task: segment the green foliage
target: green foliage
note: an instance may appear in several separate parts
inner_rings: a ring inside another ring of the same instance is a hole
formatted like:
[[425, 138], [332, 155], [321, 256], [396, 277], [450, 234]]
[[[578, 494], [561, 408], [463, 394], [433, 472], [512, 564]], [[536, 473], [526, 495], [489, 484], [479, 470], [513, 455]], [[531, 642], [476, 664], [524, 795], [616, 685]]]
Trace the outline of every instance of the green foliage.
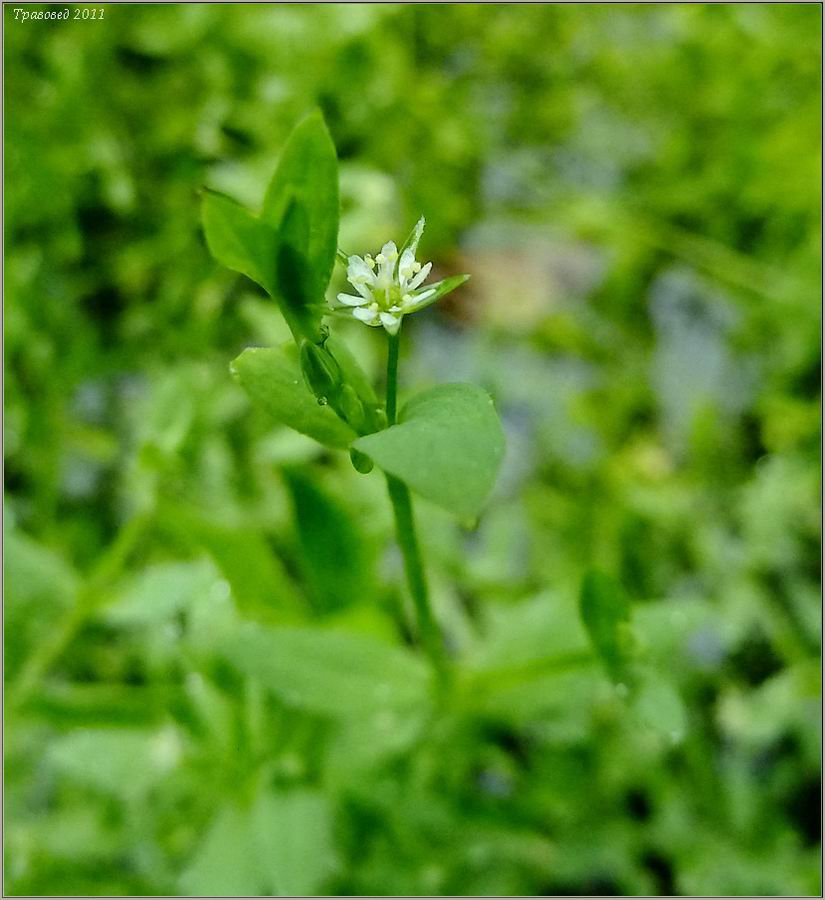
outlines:
[[313, 438], [324, 445], [337, 448], [347, 448], [356, 435], [354, 431], [326, 405], [321, 405], [305, 386], [293, 344], [279, 348], [251, 348], [244, 351], [232, 364], [232, 372], [252, 398], [257, 402], [277, 421]]
[[411, 398], [401, 410], [398, 423], [386, 430], [359, 438], [355, 443], [355, 448], [370, 457], [385, 471], [405, 481], [417, 493], [468, 521], [477, 517], [493, 486], [504, 452], [504, 438], [491, 398], [483, 389], [467, 384], [448, 384], [434, 388]]
[[291, 210], [300, 210], [303, 220], [299, 229], [287, 229], [296, 250], [305, 257], [310, 269], [310, 295], [316, 298], [321, 298], [331, 278], [337, 247], [339, 207], [338, 184], [338, 166], [335, 148], [320, 112], [314, 112], [305, 118], [292, 132], [282, 151], [277, 167], [266, 192], [261, 213], [261, 220], [276, 229], [284, 230]]
[[335, 717], [350, 718], [354, 716], [378, 715], [386, 711], [413, 714], [425, 707], [427, 700], [428, 674], [424, 665], [406, 651], [381, 642], [352, 634], [314, 629], [272, 629], [265, 632], [250, 623], [220, 641], [220, 650], [236, 667], [259, 680], [267, 688], [273, 691], [289, 706]]
[[[820, 544], [821, 8], [812, 4], [539, 5], [410, 4], [108, 5], [102, 21], [19, 21], [4, 7], [5, 126], [4, 893], [10, 896], [172, 896], [180, 894], [780, 896], [820, 894], [821, 638]], [[329, 336], [313, 332], [319, 309], [346, 288], [342, 266], [316, 291], [330, 260], [331, 202], [321, 174], [281, 194], [280, 222], [260, 217], [262, 197], [297, 121], [318, 106], [331, 136], [309, 121], [305, 150], [329, 170], [337, 147], [339, 247], [373, 251], [426, 214], [419, 258], [433, 261], [433, 279], [473, 278], [402, 327], [400, 392], [404, 400], [454, 381], [483, 385], [501, 416], [509, 448], [476, 528], [466, 531], [437, 503], [415, 501], [420, 541], [450, 674], [436, 680], [416, 640], [382, 472], [360, 475], [346, 458], [355, 441], [385, 431], [382, 332], [329, 316]], [[301, 340], [322, 341], [368, 418], [362, 433], [310, 394], [286, 316]], [[228, 210], [216, 224], [243, 275], [214, 260], [201, 206]], [[609, 573], [614, 586], [593, 598], [594, 619], [581, 616], [581, 588], [588, 571]], [[261, 238], [266, 288], [246, 270]], [[594, 634], [624, 667], [615, 681]], [[249, 373], [230, 378], [226, 361], [238, 358]]]
[[294, 518], [301, 555], [302, 574], [313, 594], [318, 611], [331, 611], [344, 607], [361, 604], [369, 604], [374, 598], [374, 575], [370, 542], [361, 527], [348, 513], [345, 507], [313, 480], [308, 473], [295, 469], [286, 469], [284, 473], [291, 496]]
[[335, 258], [338, 227], [338, 181], [335, 149], [319, 112], [307, 117], [295, 128], [286, 144], [265, 196], [260, 216], [256, 217], [228, 198], [209, 192], [204, 195], [202, 214], [205, 236], [211, 252], [224, 265], [251, 278], [276, 299], [297, 341], [302, 336], [318, 341], [320, 314], [318, 310], [331, 275]]
[[331, 815], [326, 799], [320, 793], [301, 790], [260, 792], [251, 808], [242, 810], [230, 805], [220, 812], [210, 826], [188, 869], [183, 872], [180, 881], [181, 892], [186, 895], [202, 895], [216, 893], [228, 896], [258, 895], [289, 896], [311, 895], [317, 891], [334, 862]]
[[596, 570], [591, 570], [586, 574], [582, 584], [580, 599], [580, 609], [582, 618], [595, 648], [602, 658], [608, 670], [615, 679], [621, 678], [627, 655], [626, 645], [628, 638], [623, 626], [630, 618], [630, 607], [621, 587], [605, 574]]

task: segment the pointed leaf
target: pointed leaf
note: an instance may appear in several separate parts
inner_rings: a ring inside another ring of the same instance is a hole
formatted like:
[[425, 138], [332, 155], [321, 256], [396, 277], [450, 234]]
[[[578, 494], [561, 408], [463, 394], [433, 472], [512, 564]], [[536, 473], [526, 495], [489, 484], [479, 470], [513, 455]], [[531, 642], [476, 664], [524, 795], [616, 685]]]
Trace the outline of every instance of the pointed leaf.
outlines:
[[621, 587], [612, 578], [601, 572], [590, 569], [583, 580], [580, 597], [580, 613], [593, 645], [605, 664], [613, 679], [620, 679], [627, 655], [627, 623], [630, 617], [630, 609], [628, 601]]
[[287, 627], [265, 629], [247, 622], [223, 639], [220, 645], [223, 655], [243, 673], [258, 680], [288, 705], [308, 711], [345, 719], [361, 715], [376, 715], [386, 711], [403, 710], [412, 714], [428, 704], [429, 671], [422, 661], [404, 649], [366, 636], [347, 632]]
[[300, 554], [299, 562], [317, 610], [322, 613], [344, 609], [357, 603], [368, 603], [373, 593], [374, 576], [370, 543], [356, 519], [342, 502], [323, 488], [307, 469], [287, 468], [283, 473], [291, 496]]
[[470, 277], [469, 273], [460, 275], [452, 276], [430, 285], [425, 285], [425, 287], [434, 288], [435, 292], [420, 303], [412, 305], [407, 311], [409, 313], [416, 312], [431, 305], [466, 282]]
[[346, 449], [355, 437], [355, 432], [327, 406], [321, 406], [307, 388], [301, 374], [296, 348], [292, 344], [281, 348], [249, 348], [232, 362], [231, 371], [255, 403], [260, 405], [279, 422], [313, 438], [323, 445], [335, 448]]
[[468, 521], [478, 515], [494, 484], [504, 453], [504, 435], [491, 398], [482, 388], [468, 384], [445, 384], [414, 396], [402, 409], [398, 424], [382, 431], [359, 438], [354, 444], [355, 448], [371, 457], [380, 468], [406, 482], [412, 490]]
[[249, 211], [226, 196], [208, 190], [204, 195], [202, 203], [202, 217], [207, 244], [214, 258], [227, 267], [250, 278], [272, 295], [277, 291], [275, 270], [279, 241], [277, 232], [253, 216]]
[[260, 219], [274, 229], [280, 229], [292, 199], [299, 203], [306, 217], [305, 246], [295, 247], [304, 253], [312, 273], [314, 295], [320, 300], [330, 280], [336, 254], [339, 212], [338, 175], [336, 151], [320, 111], [315, 111], [298, 124], [289, 136], [266, 194]]

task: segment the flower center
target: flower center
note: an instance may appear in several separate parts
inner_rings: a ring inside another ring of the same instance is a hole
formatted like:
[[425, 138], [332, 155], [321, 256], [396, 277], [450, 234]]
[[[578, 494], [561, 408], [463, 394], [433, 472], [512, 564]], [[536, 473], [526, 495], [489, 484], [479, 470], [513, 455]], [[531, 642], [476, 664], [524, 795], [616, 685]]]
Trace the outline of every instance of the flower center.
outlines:
[[370, 289], [375, 301], [382, 311], [388, 311], [393, 307], [401, 306], [402, 294], [401, 289], [399, 285], [394, 282], [387, 286], [375, 286]]

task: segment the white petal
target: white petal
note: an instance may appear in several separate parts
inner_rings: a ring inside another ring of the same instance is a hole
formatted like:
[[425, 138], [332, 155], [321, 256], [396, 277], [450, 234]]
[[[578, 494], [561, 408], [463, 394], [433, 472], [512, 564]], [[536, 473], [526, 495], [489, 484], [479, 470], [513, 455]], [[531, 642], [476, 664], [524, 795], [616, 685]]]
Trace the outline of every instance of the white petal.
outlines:
[[398, 269], [399, 280], [403, 291], [406, 280], [410, 278], [414, 273], [415, 258], [414, 253], [409, 247], [402, 252], [399, 262]]
[[395, 334], [400, 326], [400, 318], [385, 312], [380, 312], [380, 318], [381, 322], [390, 334]]
[[397, 248], [394, 242], [390, 241], [383, 246], [381, 253], [376, 256], [376, 261], [378, 264], [378, 272], [376, 278], [377, 282], [381, 285], [388, 284], [392, 282], [394, 274], [396, 261], [398, 257]]
[[413, 290], [419, 286], [426, 278], [429, 274], [432, 268], [432, 263], [430, 262], [421, 268], [421, 269], [409, 283], [408, 289]]
[[353, 316], [366, 324], [373, 325], [377, 324], [377, 314], [371, 310], [358, 307], [358, 308], [353, 309]]
[[347, 279], [356, 287], [358, 283], [369, 284], [373, 283], [375, 276], [371, 268], [364, 259], [356, 255], [349, 257], [347, 269]]
[[369, 298], [365, 298], [361, 296], [357, 297], [343, 293], [339, 293], [337, 296], [338, 301], [345, 306], [354, 307], [363, 305], [368, 302]]
[[371, 289], [366, 285], [360, 282], [358, 282], [353, 284], [353, 286], [363, 298], [364, 298], [365, 302], [372, 302], [373, 296]]

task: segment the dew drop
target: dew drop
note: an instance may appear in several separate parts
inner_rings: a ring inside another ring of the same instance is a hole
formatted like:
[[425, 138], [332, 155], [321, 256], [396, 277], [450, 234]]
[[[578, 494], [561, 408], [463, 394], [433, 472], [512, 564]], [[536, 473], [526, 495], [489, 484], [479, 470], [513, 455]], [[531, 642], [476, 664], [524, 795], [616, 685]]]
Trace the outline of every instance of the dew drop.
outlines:
[[328, 400], [327, 397], [323, 396], [317, 398], [317, 402], [319, 406], [324, 406], [328, 404]]

